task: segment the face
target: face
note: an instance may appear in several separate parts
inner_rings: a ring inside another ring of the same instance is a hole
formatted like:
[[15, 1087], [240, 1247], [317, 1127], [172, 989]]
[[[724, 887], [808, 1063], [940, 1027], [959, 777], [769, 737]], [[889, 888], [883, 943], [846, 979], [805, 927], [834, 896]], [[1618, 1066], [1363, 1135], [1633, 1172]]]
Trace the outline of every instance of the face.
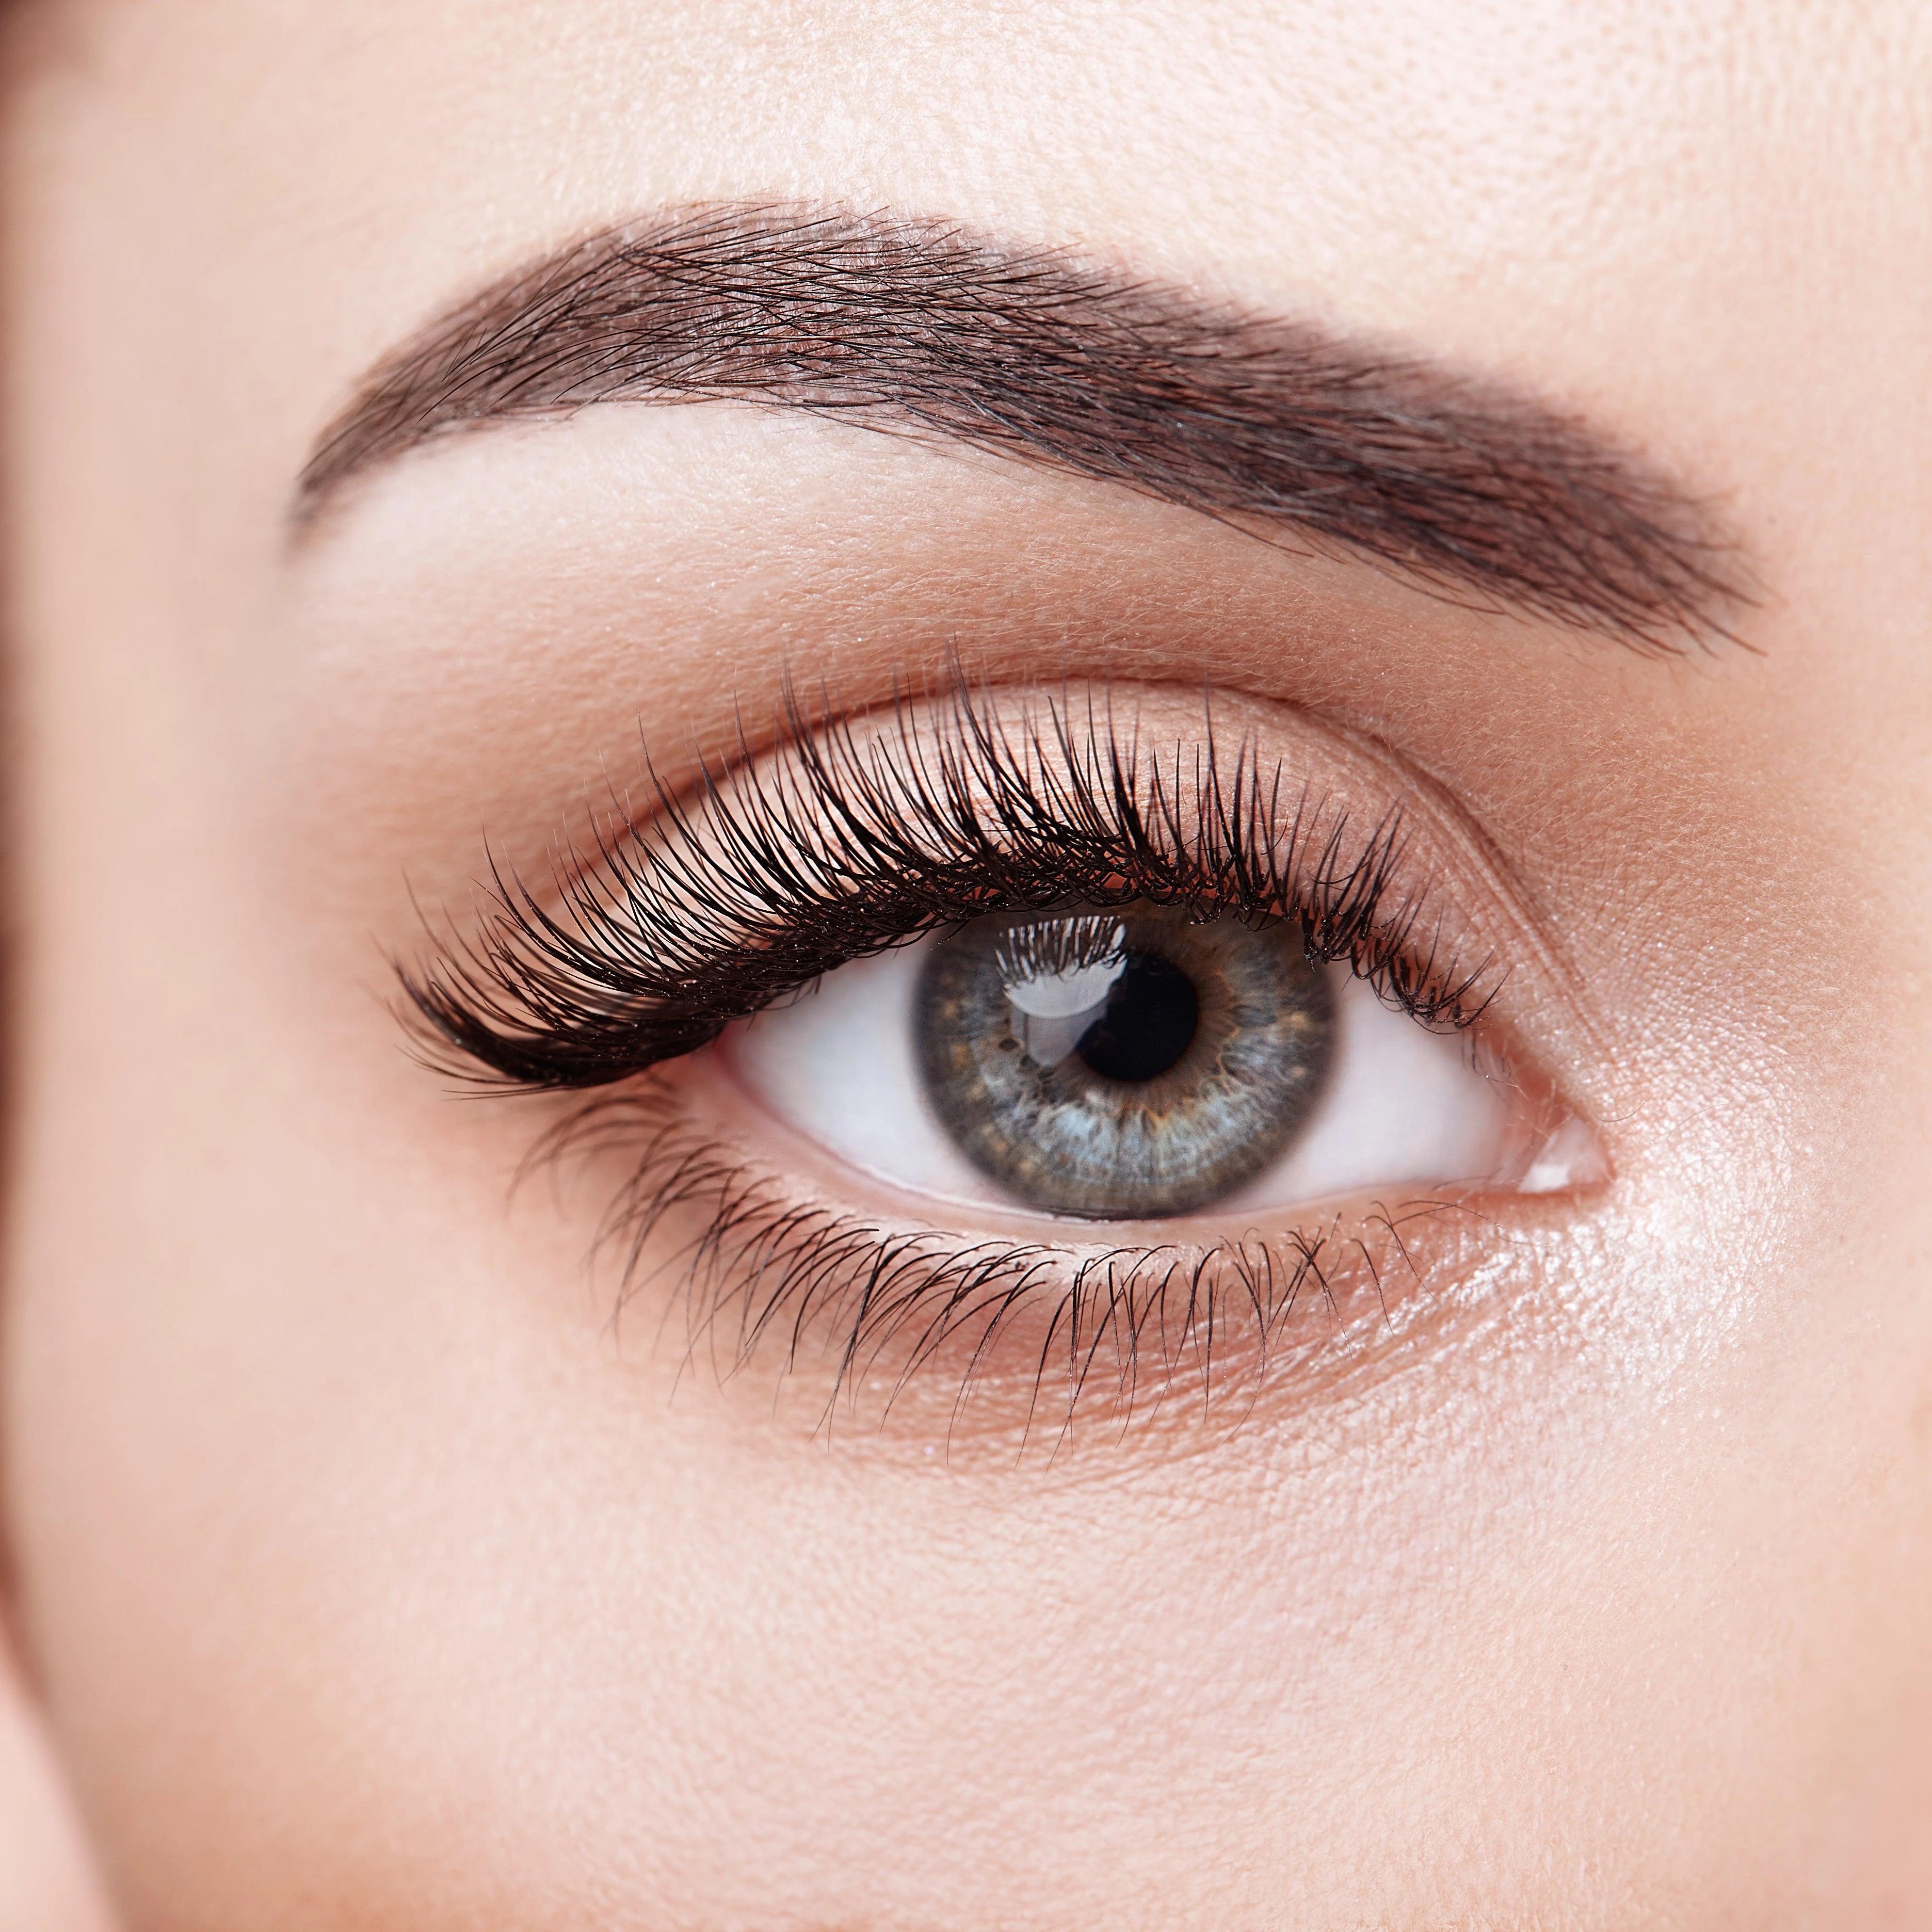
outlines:
[[1932, 467], [1928, 16], [1918, 8], [1048, 6], [142, 0], [27, 16], [10, 111], [8, 445], [18, 949], [4, 1465], [21, 1629], [59, 1752], [128, 1922], [136, 1928], [1880, 1926], [1932, 1915]]

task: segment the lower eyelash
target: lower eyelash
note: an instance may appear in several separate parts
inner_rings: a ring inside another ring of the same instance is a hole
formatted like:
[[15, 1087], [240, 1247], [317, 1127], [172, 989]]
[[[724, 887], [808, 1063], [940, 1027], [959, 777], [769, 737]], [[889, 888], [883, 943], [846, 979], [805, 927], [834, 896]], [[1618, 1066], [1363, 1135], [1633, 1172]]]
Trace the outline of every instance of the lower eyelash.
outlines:
[[[532, 1162], [621, 1154], [631, 1174], [599, 1226], [594, 1250], [619, 1264], [618, 1314], [671, 1275], [664, 1324], [682, 1316], [684, 1365], [704, 1360], [725, 1380], [774, 1354], [784, 1377], [816, 1371], [825, 1378], [820, 1428], [864, 1418], [881, 1426], [919, 1378], [922, 1409], [938, 1394], [949, 1442], [976, 1398], [988, 1397], [1001, 1434], [1063, 1442], [1078, 1419], [1122, 1430], [1186, 1396], [1191, 1410], [1239, 1420], [1252, 1405], [1265, 1376], [1355, 1335], [1358, 1344], [1395, 1334], [1390, 1296], [1396, 1277], [1423, 1278], [1410, 1244], [1422, 1225], [1479, 1216], [1466, 1201], [1418, 1199], [1352, 1221], [1206, 1244], [1124, 1246], [1081, 1256], [1045, 1243], [993, 1240], [958, 1246], [939, 1231], [892, 1232], [849, 1211], [787, 1198], [784, 1184], [692, 1121], [662, 1078], [649, 1076], [637, 1090], [602, 1096], [578, 1109], [538, 1144]], [[686, 1220], [690, 1231], [646, 1274], [645, 1250]], [[1288, 1333], [1294, 1317], [1316, 1310], [1328, 1318], [1316, 1334]]]

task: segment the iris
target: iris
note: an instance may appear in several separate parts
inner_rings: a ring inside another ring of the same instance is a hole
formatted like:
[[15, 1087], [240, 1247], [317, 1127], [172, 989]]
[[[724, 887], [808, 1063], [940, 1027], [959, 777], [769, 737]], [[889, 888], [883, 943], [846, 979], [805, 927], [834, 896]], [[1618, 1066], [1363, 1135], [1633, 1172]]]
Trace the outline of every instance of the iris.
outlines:
[[934, 945], [921, 977], [916, 1006], [920, 1073], [933, 1108], [963, 1153], [1000, 1186], [1035, 1208], [1092, 1218], [1129, 1219], [1176, 1215], [1211, 1206], [1275, 1160], [1308, 1120], [1333, 1058], [1336, 1024], [1331, 988], [1292, 923], [1253, 924], [1228, 914], [1202, 921], [1179, 909], [1138, 904], [1120, 909], [994, 916], [974, 921]]

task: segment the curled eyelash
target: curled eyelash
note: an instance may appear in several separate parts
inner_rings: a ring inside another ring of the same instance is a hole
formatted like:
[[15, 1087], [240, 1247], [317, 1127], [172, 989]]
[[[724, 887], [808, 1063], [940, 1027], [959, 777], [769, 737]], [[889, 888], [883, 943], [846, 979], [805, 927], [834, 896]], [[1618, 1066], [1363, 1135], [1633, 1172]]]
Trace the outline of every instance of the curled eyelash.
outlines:
[[932, 727], [902, 704], [884, 729], [849, 718], [825, 729], [789, 703], [777, 752], [741, 776], [704, 765], [692, 791], [679, 795], [653, 778], [656, 811], [641, 823], [626, 810], [586, 854], [572, 849], [544, 896], [516, 875], [494, 870], [475, 937], [444, 944], [420, 968], [397, 968], [425, 1056], [449, 1072], [488, 1084], [538, 1091], [606, 1087], [710, 1044], [729, 1025], [802, 990], [842, 964], [990, 912], [1149, 903], [1252, 922], [1293, 921], [1312, 959], [1345, 962], [1387, 1000], [1428, 1026], [1468, 1027], [1487, 1004], [1488, 960], [1465, 970], [1426, 921], [1427, 890], [1405, 884], [1406, 836], [1399, 806], [1358, 834], [1347, 812], [1262, 763], [1246, 738], [1225, 758], [1214, 731], [1163, 761], [1103, 707], [1036, 700], [1010, 724], [992, 703], [956, 682]]

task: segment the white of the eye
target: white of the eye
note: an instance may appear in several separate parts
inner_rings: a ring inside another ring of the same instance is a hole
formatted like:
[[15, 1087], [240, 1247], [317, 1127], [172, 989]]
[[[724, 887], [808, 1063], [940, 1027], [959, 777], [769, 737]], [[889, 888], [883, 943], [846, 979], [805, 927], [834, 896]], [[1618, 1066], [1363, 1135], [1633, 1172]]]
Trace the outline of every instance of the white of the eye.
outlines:
[[1480, 1180], [1495, 1174], [1506, 1156], [1509, 1108], [1504, 1094], [1478, 1068], [1467, 1037], [1430, 1031], [1408, 1015], [1384, 1004], [1364, 981], [1339, 965], [1328, 969], [1334, 982], [1339, 1033], [1328, 1085], [1309, 1121], [1280, 1161], [1222, 1204], [1223, 1212], [1365, 1195], [1401, 1185], [1438, 1186]]
[[781, 1120], [850, 1164], [905, 1188], [953, 1198], [988, 1201], [1001, 1198], [962, 1155], [926, 1100], [917, 1063], [914, 1038], [916, 992], [929, 941], [849, 963], [830, 974], [796, 1002], [759, 1014], [727, 1037], [726, 1050], [744, 1084]]
[[[1017, 1206], [963, 1156], [926, 1101], [920, 1073], [914, 1030], [917, 982], [929, 941], [841, 967], [794, 1004], [760, 1015], [728, 1036], [725, 1051], [744, 1085], [781, 1121], [849, 1164], [902, 1188], [955, 1201]], [[1365, 983], [1339, 967], [1330, 969], [1337, 1004], [1336, 1052], [1325, 1092], [1287, 1155], [1213, 1210], [1218, 1216], [1360, 1196], [1399, 1186], [1483, 1180], [1496, 1174], [1507, 1152], [1508, 1108], [1505, 1096], [1476, 1066], [1466, 1039], [1430, 1032], [1406, 1015], [1385, 1006]]]

